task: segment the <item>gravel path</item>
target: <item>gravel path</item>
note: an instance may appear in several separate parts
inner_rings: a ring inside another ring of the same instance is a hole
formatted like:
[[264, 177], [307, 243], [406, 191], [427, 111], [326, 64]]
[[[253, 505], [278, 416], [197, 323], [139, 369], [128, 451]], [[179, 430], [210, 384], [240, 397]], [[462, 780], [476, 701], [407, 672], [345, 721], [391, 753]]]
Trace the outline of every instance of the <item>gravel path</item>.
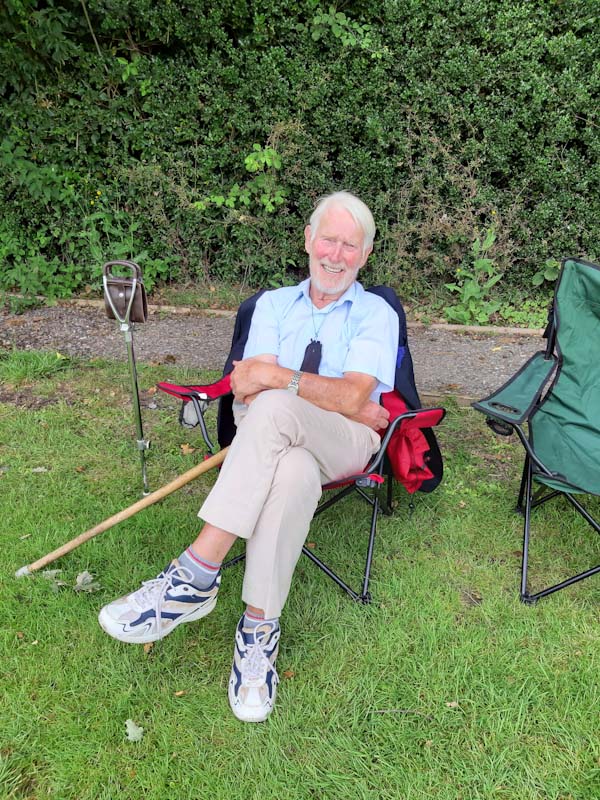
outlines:
[[[424, 397], [451, 394], [465, 402], [482, 397], [498, 387], [516, 371], [530, 355], [543, 347], [543, 340], [538, 336], [502, 332], [473, 334], [444, 326], [427, 328], [417, 325], [409, 325], [409, 341], [415, 367], [417, 387]], [[126, 350], [123, 336], [115, 322], [106, 318], [101, 308], [85, 308], [78, 306], [56, 306], [32, 310], [20, 315], [0, 313], [0, 350], [15, 347], [25, 349], [57, 350], [66, 355], [88, 358], [100, 357], [113, 360], [126, 360]], [[139, 363], [165, 364], [165, 379], [169, 378], [169, 365], [174, 363], [187, 367], [221, 369], [229, 350], [234, 322], [232, 315], [212, 316], [200, 313], [186, 315], [169, 311], [152, 311], [147, 323], [135, 327], [134, 338], [136, 357]]]

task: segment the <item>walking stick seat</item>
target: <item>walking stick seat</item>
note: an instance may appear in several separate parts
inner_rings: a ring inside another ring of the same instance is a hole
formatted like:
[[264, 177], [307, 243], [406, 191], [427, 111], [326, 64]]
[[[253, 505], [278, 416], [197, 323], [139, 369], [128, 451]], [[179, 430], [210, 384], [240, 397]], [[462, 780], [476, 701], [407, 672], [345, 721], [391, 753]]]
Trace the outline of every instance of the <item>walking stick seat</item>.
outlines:
[[[380, 448], [361, 473], [344, 476], [322, 486], [324, 493], [331, 495], [322, 500], [314, 515], [318, 515], [348, 495], [358, 493], [371, 507], [370, 525], [367, 543], [364, 574], [361, 587], [355, 590], [305, 545], [302, 552], [356, 601], [370, 602], [369, 584], [378, 517], [379, 513], [392, 514], [393, 480], [403, 484], [408, 493], [433, 491], [442, 479], [442, 460], [433, 429], [444, 418], [444, 408], [422, 408], [414, 384], [413, 368], [406, 338], [406, 325], [403, 309], [396, 295], [384, 286], [369, 290], [382, 295], [399, 314], [400, 329], [395, 391], [383, 394], [380, 401], [390, 412], [390, 423], [382, 436]], [[233, 367], [233, 361], [241, 359], [247, 338], [253, 311], [260, 292], [241, 304], [236, 319], [231, 351], [225, 366], [223, 378], [213, 384], [197, 386], [184, 386], [166, 382], [157, 383], [158, 388], [182, 401], [180, 421], [186, 427], [199, 426], [210, 453], [214, 450], [204, 418], [204, 413], [212, 401], [219, 400], [217, 431], [220, 447], [229, 445], [235, 434], [229, 373]], [[243, 559], [242, 555], [228, 561], [228, 565]]]
[[[473, 404], [475, 409], [485, 414], [492, 430], [504, 436], [516, 432], [525, 450], [523, 471], [516, 510], [524, 514], [524, 528], [520, 596], [523, 602], [531, 603], [584, 579], [600, 571], [599, 565], [533, 593], [528, 589], [528, 569], [532, 510], [556, 497], [563, 497], [600, 534], [600, 525], [574, 495], [600, 495], [600, 266], [573, 257], [563, 260], [546, 331], [546, 349], [537, 353], [506, 383], [491, 395]], [[534, 495], [534, 484], [538, 485]]]

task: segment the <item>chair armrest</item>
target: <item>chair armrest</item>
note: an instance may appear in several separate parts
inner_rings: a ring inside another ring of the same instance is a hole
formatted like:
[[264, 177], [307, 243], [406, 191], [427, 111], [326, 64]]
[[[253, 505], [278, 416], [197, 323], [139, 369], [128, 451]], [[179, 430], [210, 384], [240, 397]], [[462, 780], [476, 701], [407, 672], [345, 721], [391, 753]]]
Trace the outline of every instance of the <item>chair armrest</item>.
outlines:
[[423, 408], [406, 411], [396, 417], [391, 421], [382, 438], [380, 448], [367, 467], [367, 471], [374, 471], [378, 469], [385, 455], [389, 444], [391, 440], [396, 434], [398, 429], [405, 431], [411, 428], [422, 429], [435, 427], [442, 421], [446, 413], [445, 409], [440, 407]]
[[230, 374], [213, 383], [206, 385], [179, 385], [166, 382], [157, 382], [157, 388], [170, 395], [182, 400], [182, 404], [179, 417], [180, 424], [187, 428], [193, 428], [199, 425], [204, 439], [210, 453], [214, 453], [215, 449], [207, 429], [204, 418], [204, 413], [207, 409], [210, 402], [225, 396], [231, 393]]
[[513, 425], [519, 425], [528, 419], [532, 411], [536, 406], [546, 385], [551, 377], [556, 367], [558, 359], [554, 354], [549, 357], [542, 350], [533, 355], [513, 377], [491, 395], [477, 402], [472, 403], [472, 407], [492, 418]]
[[179, 385], [166, 382], [161, 382], [157, 383], [157, 388], [166, 393], [176, 397], [184, 402], [188, 402], [194, 397], [200, 400], [209, 402], [231, 393], [231, 382], [230, 375], [226, 375], [217, 381], [213, 383], [205, 385]]
[[[385, 432], [379, 450], [361, 473], [350, 475], [323, 485], [324, 490], [341, 488], [353, 483], [359, 488], [374, 488], [384, 483], [383, 472], [383, 461], [387, 454], [390, 459], [390, 465], [395, 478], [404, 485], [408, 492], [412, 493], [421, 487], [423, 481], [432, 478], [433, 474], [426, 464], [426, 455], [430, 449], [430, 444], [422, 433], [423, 429], [432, 428], [439, 424], [445, 416], [445, 409], [437, 407], [407, 411], [393, 418]], [[410, 447], [407, 443], [401, 463], [395, 458], [390, 456], [390, 450], [393, 446], [395, 439], [403, 438], [410, 441]]]

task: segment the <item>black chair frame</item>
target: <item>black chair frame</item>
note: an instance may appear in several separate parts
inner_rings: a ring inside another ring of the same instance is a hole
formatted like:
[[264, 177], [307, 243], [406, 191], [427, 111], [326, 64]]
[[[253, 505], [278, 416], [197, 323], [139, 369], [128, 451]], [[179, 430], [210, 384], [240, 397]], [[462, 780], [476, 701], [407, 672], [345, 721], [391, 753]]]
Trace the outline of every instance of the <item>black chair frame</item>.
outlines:
[[[341, 483], [349, 483], [333, 496], [321, 502], [315, 512], [313, 519], [345, 498], [356, 493], [371, 505], [372, 509], [363, 580], [360, 589], [354, 589], [312, 551], [307, 545], [303, 545], [302, 552], [308, 558], [356, 602], [367, 604], [372, 601], [369, 585], [377, 527], [378, 515], [392, 516], [393, 512], [393, 486], [394, 478], [390, 463], [386, 456], [387, 446], [392, 436], [403, 420], [416, 418], [423, 410], [430, 411], [435, 409], [421, 409], [408, 412], [396, 418], [389, 427], [381, 443], [381, 447], [364, 472], [359, 475], [352, 476]], [[223, 567], [229, 567], [245, 559], [245, 554], [241, 554], [224, 563]], [[324, 490], [336, 484], [323, 486]], [[439, 409], [443, 419], [444, 409]], [[409, 508], [414, 508], [411, 500]]]

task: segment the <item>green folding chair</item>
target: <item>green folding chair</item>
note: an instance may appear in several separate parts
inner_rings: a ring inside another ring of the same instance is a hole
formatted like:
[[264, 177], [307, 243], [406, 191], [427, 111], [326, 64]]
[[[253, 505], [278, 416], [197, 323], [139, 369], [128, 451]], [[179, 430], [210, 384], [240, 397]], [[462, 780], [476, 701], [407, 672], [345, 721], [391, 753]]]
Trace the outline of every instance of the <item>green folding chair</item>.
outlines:
[[563, 261], [546, 332], [546, 349], [537, 353], [505, 384], [493, 394], [472, 405], [486, 415], [489, 426], [498, 434], [507, 435], [516, 432], [525, 450], [525, 460], [516, 510], [524, 514], [524, 533], [520, 595], [522, 602], [530, 603], [580, 581], [600, 571], [600, 565], [531, 594], [527, 583], [531, 514], [533, 509], [558, 496], [564, 497], [584, 518], [596, 532], [600, 534], [600, 526], [574, 495], [600, 495], [600, 266], [578, 259], [570, 258]]

